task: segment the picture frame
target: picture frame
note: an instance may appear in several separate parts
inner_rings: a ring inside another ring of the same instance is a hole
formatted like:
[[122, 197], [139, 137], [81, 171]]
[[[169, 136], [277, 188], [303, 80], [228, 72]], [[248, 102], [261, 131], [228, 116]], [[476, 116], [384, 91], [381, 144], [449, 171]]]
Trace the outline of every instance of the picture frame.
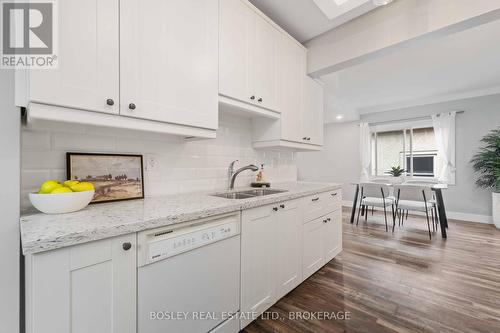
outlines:
[[100, 203], [139, 199], [144, 199], [144, 182], [143, 155], [122, 154], [89, 153], [73, 152], [66, 152], [67, 179], [90, 182], [94, 185], [95, 193], [91, 203]]

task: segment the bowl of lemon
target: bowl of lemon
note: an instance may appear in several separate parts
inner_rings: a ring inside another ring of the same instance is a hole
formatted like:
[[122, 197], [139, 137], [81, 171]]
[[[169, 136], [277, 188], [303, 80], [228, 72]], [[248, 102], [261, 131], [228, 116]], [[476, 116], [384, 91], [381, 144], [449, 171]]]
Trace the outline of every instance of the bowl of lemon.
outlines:
[[63, 214], [78, 211], [86, 207], [91, 201], [95, 193], [93, 184], [88, 182], [81, 182], [74, 180], [68, 180], [62, 183], [55, 180], [46, 180], [40, 187], [38, 193], [29, 193], [29, 198], [33, 206], [38, 210], [47, 214]]

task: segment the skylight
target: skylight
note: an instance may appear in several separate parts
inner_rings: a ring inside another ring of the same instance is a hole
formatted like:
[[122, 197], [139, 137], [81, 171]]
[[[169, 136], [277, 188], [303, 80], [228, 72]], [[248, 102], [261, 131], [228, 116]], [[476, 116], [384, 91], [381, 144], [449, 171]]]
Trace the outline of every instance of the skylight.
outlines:
[[312, 0], [325, 15], [328, 19], [332, 20], [357, 8], [373, 0]]

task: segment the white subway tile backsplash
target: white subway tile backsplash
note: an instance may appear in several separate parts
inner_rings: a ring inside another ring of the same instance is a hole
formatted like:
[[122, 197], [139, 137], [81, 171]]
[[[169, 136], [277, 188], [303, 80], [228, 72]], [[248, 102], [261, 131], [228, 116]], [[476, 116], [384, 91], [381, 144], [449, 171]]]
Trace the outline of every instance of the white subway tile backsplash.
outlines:
[[[227, 168], [230, 162], [237, 159], [236, 168], [248, 164], [265, 164], [265, 179], [272, 182], [293, 181], [298, 178], [293, 153], [267, 152], [252, 149], [252, 136], [251, 119], [225, 114], [219, 119], [220, 124], [216, 139], [188, 141], [178, 137], [160, 134], [57, 123], [44, 123], [41, 128], [25, 128], [22, 132], [23, 145], [22, 158], [22, 202], [23, 208], [29, 207], [27, 193], [35, 189], [46, 179], [55, 179], [64, 180], [66, 176], [66, 151], [123, 153], [140, 154], [144, 155], [144, 183], [146, 196], [155, 196], [197, 191], [217, 191], [225, 189], [226, 185]], [[236, 186], [246, 186], [256, 178], [254, 173], [245, 170], [237, 179]]]

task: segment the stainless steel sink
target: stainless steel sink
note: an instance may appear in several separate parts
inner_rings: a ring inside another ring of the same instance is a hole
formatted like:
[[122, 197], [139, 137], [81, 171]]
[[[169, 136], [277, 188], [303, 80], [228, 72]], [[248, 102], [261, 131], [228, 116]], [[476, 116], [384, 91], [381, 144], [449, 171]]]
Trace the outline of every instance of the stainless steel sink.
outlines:
[[249, 190], [239, 192], [239, 193], [252, 195], [253, 196], [264, 196], [269, 195], [286, 192], [285, 190], [280, 190], [272, 189], [263, 188], [259, 189]]
[[215, 194], [211, 195], [214, 196], [229, 199], [246, 199], [251, 198], [256, 196], [241, 193], [237, 192], [232, 192], [234, 193], [223, 193]]
[[286, 190], [266, 189], [256, 189], [252, 190], [247, 190], [235, 192], [213, 194], [212, 196], [214, 196], [229, 199], [245, 199], [262, 196], [270, 195], [280, 193], [287, 192]]

